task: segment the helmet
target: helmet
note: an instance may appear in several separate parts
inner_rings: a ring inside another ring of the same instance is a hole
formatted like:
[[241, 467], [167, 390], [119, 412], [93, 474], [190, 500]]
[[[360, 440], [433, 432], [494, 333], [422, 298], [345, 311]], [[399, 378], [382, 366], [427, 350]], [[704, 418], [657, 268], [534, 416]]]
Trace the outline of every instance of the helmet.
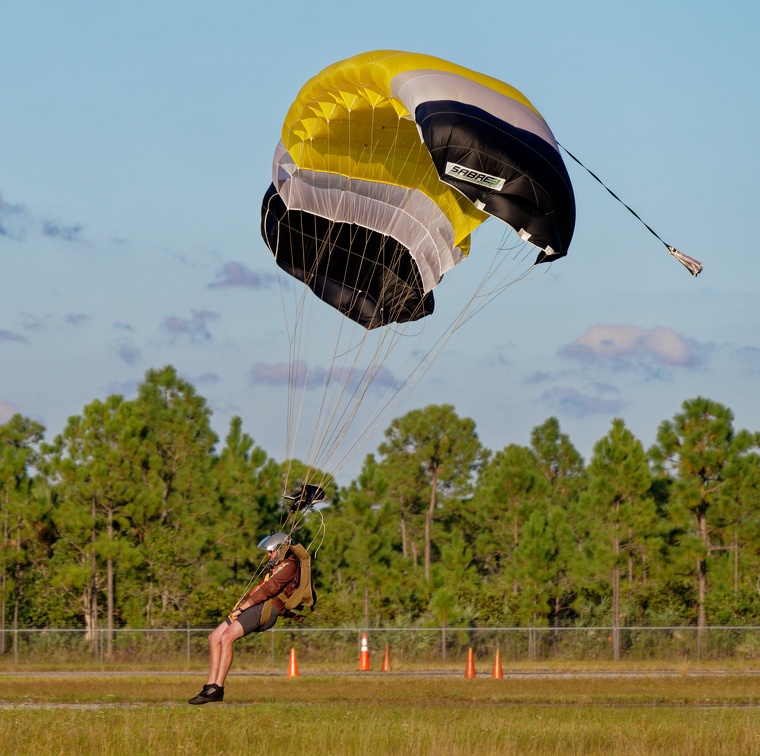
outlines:
[[277, 532], [269, 535], [263, 539], [258, 543], [258, 548], [268, 551], [277, 550], [276, 556], [270, 560], [270, 564], [276, 564], [282, 559], [289, 545], [290, 540], [287, 534], [283, 532]]

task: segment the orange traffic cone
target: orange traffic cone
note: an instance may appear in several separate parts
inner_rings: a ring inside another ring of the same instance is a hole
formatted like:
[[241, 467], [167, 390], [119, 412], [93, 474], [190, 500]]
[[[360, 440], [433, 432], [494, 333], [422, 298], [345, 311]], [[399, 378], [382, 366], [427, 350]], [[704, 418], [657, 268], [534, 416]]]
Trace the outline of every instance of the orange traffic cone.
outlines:
[[391, 665], [389, 645], [386, 642], [385, 649], [381, 669], [382, 672], [387, 672], [391, 671]]
[[288, 671], [288, 677], [297, 677], [299, 676], [296, 652], [295, 648], [291, 648], [290, 655]]
[[468, 654], [466, 667], [464, 677], [468, 679], [476, 677], [476, 673], [475, 669], [474, 660], [473, 649], [470, 647], [468, 650]]
[[492, 679], [503, 679], [503, 673], [501, 661], [500, 656], [500, 649], [497, 647], [496, 651], [493, 669], [492, 674]]
[[359, 664], [358, 671], [371, 671], [370, 660], [367, 638], [366, 634], [362, 634], [361, 646]]

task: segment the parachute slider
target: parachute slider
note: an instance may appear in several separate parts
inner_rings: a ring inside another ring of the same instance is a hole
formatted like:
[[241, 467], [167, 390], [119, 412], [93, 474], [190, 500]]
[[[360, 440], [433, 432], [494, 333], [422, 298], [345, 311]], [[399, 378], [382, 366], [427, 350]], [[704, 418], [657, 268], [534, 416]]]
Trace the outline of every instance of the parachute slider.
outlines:
[[684, 265], [695, 278], [703, 269], [701, 262], [686, 255], [670, 245], [666, 245], [670, 255], [672, 256]]
[[325, 491], [321, 487], [309, 484], [304, 484], [290, 495], [283, 494], [283, 499], [293, 502], [290, 507], [290, 512], [295, 512], [301, 509], [308, 510], [315, 504], [324, 500], [325, 496]]

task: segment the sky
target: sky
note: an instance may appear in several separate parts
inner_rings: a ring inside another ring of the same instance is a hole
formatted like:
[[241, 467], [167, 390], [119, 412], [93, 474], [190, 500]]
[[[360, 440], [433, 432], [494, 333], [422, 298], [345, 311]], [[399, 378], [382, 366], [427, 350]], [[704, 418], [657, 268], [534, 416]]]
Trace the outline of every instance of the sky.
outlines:
[[666, 241], [705, 264], [697, 279], [668, 255], [665, 247], [572, 160], [566, 160], [578, 203], [576, 232], [567, 257], [510, 288], [459, 329], [401, 406], [369, 435], [341, 470], [339, 483], [349, 483], [394, 416], [430, 404], [452, 404], [461, 417], [471, 417], [486, 448], [529, 443], [531, 430], [553, 415], [586, 460], [618, 416], [648, 448], [661, 422], [673, 417], [686, 399], [704, 395], [731, 408], [737, 429], [760, 430], [760, 257], [757, 249], [760, 161], [758, 100], [760, 4], [751, 0], [617, 3], [486, 0], [474, 5], [438, 0], [388, 0], [380, 5], [341, 1], [275, 3], [187, 0], [183, 3], [4, 0], [0, 41], [0, 423], [19, 412], [44, 424], [49, 441], [92, 401], [116, 393], [132, 399], [147, 370], [171, 364], [209, 403], [214, 431], [223, 439], [234, 415], [261, 448], [280, 461], [285, 455], [286, 389], [271, 376], [287, 354], [274, 262], [259, 232], [261, 198], [271, 179], [271, 162], [285, 113], [302, 85], [326, 65], [369, 49], [397, 49], [432, 54], [502, 79], [521, 90], [543, 114], [558, 140], [598, 175]]

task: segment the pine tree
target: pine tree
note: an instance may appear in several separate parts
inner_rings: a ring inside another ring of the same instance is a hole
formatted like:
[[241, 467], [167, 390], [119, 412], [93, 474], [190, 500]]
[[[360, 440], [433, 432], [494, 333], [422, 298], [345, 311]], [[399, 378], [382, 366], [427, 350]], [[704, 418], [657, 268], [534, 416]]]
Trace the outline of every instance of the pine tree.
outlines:
[[484, 451], [475, 431], [475, 422], [468, 418], [460, 419], [451, 405], [431, 405], [421, 410], [414, 410], [393, 421], [385, 433], [386, 440], [378, 449], [393, 465], [408, 472], [407, 486], [416, 486], [420, 483], [419, 473], [423, 475], [428, 487], [428, 504], [424, 518], [424, 573], [426, 582], [430, 582], [430, 571], [432, 559], [432, 527], [434, 519], [445, 495], [462, 497], [470, 491], [474, 473], [482, 466]]
[[43, 439], [44, 427], [31, 419], [15, 414], [8, 422], [0, 426], [0, 526], [2, 530], [2, 550], [0, 554], [0, 654], [5, 652], [8, 603], [12, 599], [13, 612], [12, 619], [14, 630], [18, 629], [20, 601], [23, 594], [25, 576], [31, 566], [27, 557], [27, 548], [35, 539], [35, 526], [42, 514], [32, 495], [33, 478], [29, 469], [41, 462], [36, 447]]
[[622, 419], [615, 418], [608, 434], [595, 444], [592, 458], [587, 468], [588, 482], [585, 498], [591, 509], [591, 531], [597, 535], [599, 546], [595, 555], [595, 570], [611, 577], [612, 626], [613, 659], [620, 660], [621, 594], [621, 571], [626, 566], [629, 591], [634, 578], [634, 559], [645, 559], [647, 538], [653, 529], [655, 515], [653, 501], [646, 496], [651, 487], [651, 476], [644, 447], [626, 427]]
[[673, 497], [677, 505], [692, 515], [695, 535], [700, 545], [694, 556], [697, 588], [697, 623], [700, 630], [707, 626], [708, 557], [723, 546], [719, 539], [724, 514], [720, 507], [731, 499], [725, 495], [727, 475], [736, 459], [746, 454], [756, 442], [754, 436], [746, 432], [735, 433], [733, 426], [734, 413], [720, 403], [701, 397], [683, 402], [681, 411], [670, 421], [665, 421], [659, 426], [656, 443], [649, 452], [660, 472], [673, 478]]
[[393, 603], [400, 598], [399, 584], [403, 579], [394, 558], [393, 545], [392, 513], [384, 498], [386, 491], [386, 483], [373, 456], [368, 454], [356, 481], [333, 497], [324, 514], [327, 525], [322, 547], [329, 560], [329, 571], [322, 575], [317, 557], [317, 573], [320, 579], [319, 590], [324, 591], [323, 604], [336, 619], [368, 626], [379, 620], [391, 618], [401, 608]]
[[225, 523], [213, 477], [214, 449], [217, 439], [210, 426], [210, 411], [205, 401], [186, 380], [180, 378], [172, 366], [148, 371], [133, 403], [134, 416], [139, 425], [140, 444], [137, 451], [141, 460], [142, 480], [131, 507], [132, 527], [145, 564], [145, 573], [141, 582], [135, 589], [142, 601], [145, 620], [148, 626], [194, 620], [195, 599], [207, 593], [207, 584], [218, 585], [213, 566], [221, 559], [221, 543], [225, 537]]
[[[470, 506], [463, 508], [462, 517], [465, 532], [471, 535], [478, 565], [486, 577], [514, 573], [514, 553], [519, 544], [521, 530], [534, 510], [539, 507], [543, 508], [549, 491], [549, 483], [539, 469], [534, 453], [525, 446], [510, 445], [494, 455], [481, 470]], [[511, 590], [515, 595], [518, 591], [518, 580], [513, 576]]]
[[547, 495], [542, 503], [544, 520], [553, 527], [554, 553], [551, 566], [553, 573], [547, 587], [552, 606], [551, 615], [557, 625], [577, 596], [584, 557], [589, 537], [587, 524], [579, 512], [579, 498], [584, 486], [584, 461], [566, 434], [561, 431], [558, 419], [551, 417], [531, 432], [531, 448], [537, 469], [544, 478], [547, 486]]
[[[116, 615], [116, 582], [117, 564], [125, 571], [129, 569], [129, 563], [139, 559], [129, 537], [129, 521], [128, 510], [139, 486], [139, 470], [133, 463], [133, 451], [140, 441], [131, 418], [131, 407], [121, 396], [113, 395], [104, 401], [96, 400], [85, 407], [82, 415], [71, 417], [63, 433], [56, 438], [51, 449], [50, 471], [59, 495], [66, 504], [56, 509], [55, 518], [59, 530], [75, 552], [79, 552], [82, 566], [89, 565], [89, 578], [84, 580], [85, 570], [75, 571], [65, 570], [59, 574], [59, 581], [71, 588], [78, 586], [81, 591], [81, 604], [89, 639], [93, 639], [99, 616], [99, 591], [104, 588], [106, 605], [106, 654], [111, 657], [113, 650], [113, 633]], [[86, 547], [82, 542], [83, 529], [90, 529]]]

